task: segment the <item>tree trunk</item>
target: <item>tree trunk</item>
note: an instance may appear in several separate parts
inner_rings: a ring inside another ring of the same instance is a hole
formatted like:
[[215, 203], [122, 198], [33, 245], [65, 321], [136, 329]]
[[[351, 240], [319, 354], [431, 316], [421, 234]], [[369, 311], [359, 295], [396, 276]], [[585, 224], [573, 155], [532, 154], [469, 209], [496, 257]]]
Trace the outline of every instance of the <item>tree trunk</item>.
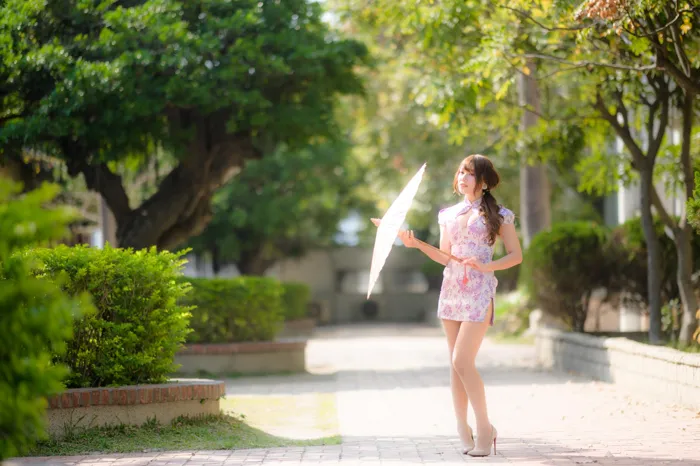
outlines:
[[661, 342], [661, 299], [660, 295], [661, 287], [660, 243], [655, 231], [651, 207], [651, 203], [653, 176], [651, 167], [645, 166], [639, 168], [640, 178], [641, 200], [641, 219], [642, 227], [647, 247], [647, 262], [648, 274], [647, 278], [650, 321], [649, 334], [649, 339], [651, 344], [657, 344]]
[[676, 231], [674, 237], [677, 254], [678, 267], [677, 270], [677, 280], [682, 306], [682, 317], [679, 337], [679, 341], [686, 344], [691, 342], [693, 334], [697, 326], [696, 312], [698, 308], [698, 303], [692, 285], [693, 261], [692, 245], [691, 241], [692, 233], [690, 225], [686, 224], [685, 227]]
[[[548, 229], [551, 225], [550, 188], [545, 165], [541, 164], [532, 165], [528, 162], [526, 152], [521, 157], [520, 182], [520, 199], [521, 223], [524, 247], [528, 246], [533, 236], [540, 231]], [[537, 82], [535, 78], [536, 64], [532, 59], [527, 64], [530, 71], [529, 75], [520, 74], [518, 83], [519, 103], [524, 110], [521, 122], [521, 130], [524, 134], [538, 122], [538, 115], [541, 111], [541, 105]]]
[[237, 266], [241, 275], [259, 276], [263, 276], [270, 267], [275, 264], [276, 260], [264, 258], [260, 252], [250, 252], [241, 254], [241, 258], [237, 262]]
[[[682, 307], [682, 317], [679, 337], [679, 341], [686, 344], [690, 343], [698, 323], [696, 315], [698, 308], [698, 303], [692, 285], [692, 274], [694, 269], [692, 247], [692, 227], [687, 223], [687, 213], [681, 218], [680, 228], [674, 229], [674, 240], [676, 247], [678, 262], [677, 278]], [[681, 155], [681, 164], [683, 171], [685, 193], [686, 201], [693, 197], [695, 186], [691, 155], [691, 144], [694, 109], [693, 109], [695, 94], [687, 90], [685, 90], [682, 110], [683, 118]]]
[[[188, 239], [202, 232], [211, 219], [211, 198], [215, 191], [239, 171], [247, 160], [258, 158], [259, 154], [249, 139], [228, 133], [226, 129], [226, 114], [207, 116], [193, 115], [186, 111], [174, 111], [168, 115], [174, 130], [183, 133], [190, 131], [194, 134], [186, 148], [187, 154], [181, 161], [161, 182], [157, 192], [135, 209], [131, 209], [120, 177], [114, 173], [104, 164], [90, 164], [88, 154], [77, 157], [68, 163], [69, 173], [73, 176], [82, 171], [89, 188], [101, 193], [115, 217], [117, 224], [117, 246], [139, 249], [155, 246], [159, 249], [172, 249]], [[82, 149], [70, 141], [63, 141], [65, 153], [76, 153]]]
[[220, 252], [219, 248], [216, 243], [211, 244], [209, 249], [211, 253], [212, 257], [212, 269], [215, 276], [219, 275], [221, 269]]

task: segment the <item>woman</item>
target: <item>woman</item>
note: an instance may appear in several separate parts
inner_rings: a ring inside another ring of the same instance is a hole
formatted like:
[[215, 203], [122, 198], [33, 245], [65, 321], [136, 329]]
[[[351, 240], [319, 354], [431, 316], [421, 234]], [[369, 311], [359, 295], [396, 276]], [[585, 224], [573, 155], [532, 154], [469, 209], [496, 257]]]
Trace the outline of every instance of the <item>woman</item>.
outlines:
[[[491, 161], [483, 155], [470, 155], [461, 162], [453, 180], [454, 191], [465, 197], [458, 204], [440, 211], [438, 218], [440, 229], [440, 250], [459, 258], [460, 262], [451, 259], [445, 254], [415, 240], [412, 231], [400, 231], [399, 236], [405, 246], [419, 249], [433, 260], [445, 265], [437, 312], [446, 335], [451, 359], [451, 387], [458, 432], [463, 446], [463, 452], [471, 456], [490, 456], [492, 443], [495, 455], [497, 432], [489, 420], [483, 382], [476, 368], [475, 360], [488, 326], [493, 324], [494, 301], [497, 283], [493, 272], [515, 266], [522, 261], [521, 247], [515, 230], [513, 212], [499, 205], [491, 192], [499, 183], [500, 178]], [[497, 235], [501, 237], [508, 254], [492, 262], [493, 248]], [[467, 421], [468, 400], [472, 405], [476, 418], [476, 444], [472, 431]]]

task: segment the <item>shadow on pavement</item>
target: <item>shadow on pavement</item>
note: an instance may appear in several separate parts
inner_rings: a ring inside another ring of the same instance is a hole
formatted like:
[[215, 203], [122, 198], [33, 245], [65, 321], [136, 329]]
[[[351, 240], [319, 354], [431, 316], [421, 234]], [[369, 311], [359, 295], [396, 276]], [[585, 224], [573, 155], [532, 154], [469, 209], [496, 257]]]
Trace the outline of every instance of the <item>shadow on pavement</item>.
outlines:
[[[298, 394], [335, 392], [347, 390], [361, 391], [366, 390], [387, 390], [420, 388], [449, 387], [449, 371], [447, 367], [424, 367], [423, 368], [396, 370], [342, 370], [328, 374], [317, 374], [309, 373], [290, 375], [247, 377], [226, 380], [226, 391], [228, 395]], [[589, 383], [589, 380], [572, 375], [556, 374], [533, 368], [517, 368], [504, 365], [498, 366], [481, 367], [480, 372], [487, 386], [521, 386], [544, 385], [582, 384]]]

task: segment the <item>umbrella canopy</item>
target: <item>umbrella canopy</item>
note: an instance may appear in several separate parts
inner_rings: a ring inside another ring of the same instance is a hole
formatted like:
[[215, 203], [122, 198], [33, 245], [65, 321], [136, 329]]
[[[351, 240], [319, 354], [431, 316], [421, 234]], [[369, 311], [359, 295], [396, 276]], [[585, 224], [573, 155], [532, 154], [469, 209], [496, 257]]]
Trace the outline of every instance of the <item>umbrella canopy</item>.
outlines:
[[367, 297], [369, 297], [379, 275], [391, 250], [393, 244], [403, 223], [420, 184], [426, 167], [425, 162], [418, 171], [404, 188], [388, 209], [382, 218], [377, 230], [371, 264]]

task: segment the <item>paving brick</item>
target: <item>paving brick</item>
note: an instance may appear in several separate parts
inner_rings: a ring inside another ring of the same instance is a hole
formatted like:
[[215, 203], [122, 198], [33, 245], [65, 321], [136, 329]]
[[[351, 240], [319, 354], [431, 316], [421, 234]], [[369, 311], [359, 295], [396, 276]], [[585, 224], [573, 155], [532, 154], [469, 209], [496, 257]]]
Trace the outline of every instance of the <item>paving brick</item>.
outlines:
[[[343, 443], [338, 446], [299, 447], [228, 451], [168, 452], [145, 454], [51, 458], [22, 458], [8, 463], [24, 466], [35, 464], [118, 466], [127, 464], [197, 466], [211, 465], [336, 464], [380, 465], [417, 464], [461, 465], [474, 464], [532, 466], [570, 466], [574, 465], [619, 466], [700, 466], [700, 414], [634, 393], [626, 392], [614, 385], [592, 381], [572, 375], [542, 371], [535, 367], [535, 352], [532, 346], [495, 344], [487, 339], [476, 361], [485, 382], [490, 418], [499, 431], [497, 456], [473, 458], [461, 454], [451, 405], [446, 344], [439, 329], [416, 326], [373, 325], [321, 328], [307, 346], [308, 375], [236, 378], [226, 382], [226, 395], [298, 395], [310, 393], [335, 393], [338, 421]], [[177, 395], [164, 390], [154, 391], [155, 399]]]

